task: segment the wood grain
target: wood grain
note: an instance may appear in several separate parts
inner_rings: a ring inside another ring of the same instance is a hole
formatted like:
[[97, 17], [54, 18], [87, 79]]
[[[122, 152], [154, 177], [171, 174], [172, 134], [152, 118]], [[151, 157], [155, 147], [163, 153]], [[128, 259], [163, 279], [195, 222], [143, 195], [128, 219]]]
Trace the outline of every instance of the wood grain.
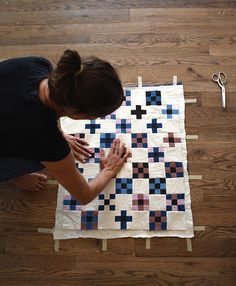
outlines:
[[[67, 285], [95, 286], [114, 285], [136, 285], [155, 286], [184, 285], [229, 286], [236, 285], [236, 125], [236, 31], [236, 0], [182, 0], [178, 1], [132, 0], [107, 1], [81, 0], [45, 0], [8, 0], [0, 2], [0, 59], [29, 55], [36, 55], [48, 57], [54, 65], [66, 48], [78, 49], [82, 56], [95, 55], [110, 61], [118, 69], [124, 85], [137, 82], [137, 76], [141, 74], [144, 82], [161, 84], [171, 82], [174, 74], [183, 82], [186, 98], [196, 98], [198, 103], [186, 105], [186, 134], [198, 134], [199, 140], [187, 140], [188, 156], [188, 169], [190, 174], [203, 175], [203, 180], [190, 180], [194, 225], [205, 225], [205, 231], [195, 233], [195, 237], [192, 241], [193, 252], [186, 252], [186, 239], [170, 238], [155, 238], [151, 240], [151, 250], [145, 249], [145, 240], [133, 238], [108, 240], [108, 252], [102, 252], [101, 241], [94, 239], [81, 239], [60, 241], [60, 253], [54, 253], [52, 235], [37, 232], [38, 227], [54, 228], [57, 191], [57, 186], [49, 186], [46, 192], [32, 193], [17, 189], [7, 184], [0, 184], [0, 286]], [[229, 78], [226, 85], [227, 103], [227, 111], [221, 109], [220, 89], [211, 79], [212, 74], [223, 70]]]

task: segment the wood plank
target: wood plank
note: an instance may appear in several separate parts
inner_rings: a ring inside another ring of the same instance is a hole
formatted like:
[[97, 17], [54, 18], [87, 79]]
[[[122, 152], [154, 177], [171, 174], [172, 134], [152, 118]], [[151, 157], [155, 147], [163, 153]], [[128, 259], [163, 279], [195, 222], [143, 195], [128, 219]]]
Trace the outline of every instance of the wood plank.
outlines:
[[207, 24], [209, 22], [208, 15], [208, 9], [206, 8], [171, 8], [167, 9], [163, 8], [150, 8], [140, 9], [135, 8], [137, 9], [130, 9], [130, 21], [133, 22], [143, 22], [147, 21], [152, 22], [158, 22], [162, 23], [165, 22], [172, 23], [176, 23], [177, 25], [180, 23], [203, 23]]
[[201, 239], [196, 238], [192, 239], [193, 251], [190, 253], [186, 251], [186, 243], [185, 239], [171, 238], [152, 238], [152, 246], [151, 250], [146, 250], [144, 244], [144, 240], [140, 239], [136, 239], [136, 255], [139, 256], [164, 257], [168, 256], [175, 257], [181, 256], [202, 257], [234, 257], [236, 252], [236, 239], [205, 239], [201, 238]]
[[74, 10], [54, 11], [50, 11], [50, 14], [46, 11], [33, 11], [29, 13], [20, 11], [14, 12], [14, 18], [11, 12], [1, 12], [0, 25], [8, 26], [29, 25], [45, 25], [62, 24], [66, 23], [68, 24], [81, 23], [92, 22], [96, 23], [109, 22], [129, 22], [129, 9], [121, 9], [117, 10], [113, 9], [72, 9]]
[[225, 8], [226, 6], [229, 8], [235, 8], [235, 0], [228, 0], [227, 2], [224, 0], [208, 0], [207, 2], [204, 0], [198, 0], [197, 2], [194, 0], [182, 0], [174, 2], [170, 0], [154, 1], [156, 0], [121, 0], [117, 1], [113, 0], [107, 1], [103, 0], [99, 1], [89, 0], [80, 0], [79, 2], [76, 0], [70, 0], [69, 3], [63, 0], [59, 0], [55, 3], [56, 2], [52, 0], [40, 1], [34, 0], [30, 1], [26, 1], [20, 4], [17, 0], [13, 0], [10, 2], [3, 2], [1, 5], [1, 9], [4, 11], [23, 11], [46, 10], [54, 10], [79, 9], [77, 8], [84, 9], [90, 8], [93, 9], [111, 8], [115, 9], [128, 8], [165, 8], [183, 8], [187, 7], [192, 8], [197, 8], [201, 7], [203, 8], [207, 7], [212, 8]]

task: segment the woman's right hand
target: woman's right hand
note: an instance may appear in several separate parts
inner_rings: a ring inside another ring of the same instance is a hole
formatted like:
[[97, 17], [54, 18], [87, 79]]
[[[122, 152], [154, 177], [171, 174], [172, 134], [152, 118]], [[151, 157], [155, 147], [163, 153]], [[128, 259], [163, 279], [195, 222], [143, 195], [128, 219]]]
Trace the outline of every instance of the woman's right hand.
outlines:
[[112, 177], [116, 175], [119, 172], [123, 165], [126, 161], [130, 154], [130, 151], [127, 150], [124, 143], [121, 143], [119, 139], [114, 139], [110, 150], [108, 155], [105, 158], [105, 153], [103, 149], [100, 150], [100, 163], [101, 169], [105, 169], [110, 172], [111, 172], [112, 176]]

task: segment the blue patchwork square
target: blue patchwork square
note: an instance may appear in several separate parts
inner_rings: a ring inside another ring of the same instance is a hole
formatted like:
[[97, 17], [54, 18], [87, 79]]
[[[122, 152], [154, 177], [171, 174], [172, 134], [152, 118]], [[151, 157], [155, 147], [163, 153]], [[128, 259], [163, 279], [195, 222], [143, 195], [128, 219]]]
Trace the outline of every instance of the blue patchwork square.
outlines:
[[100, 136], [100, 147], [103, 148], [110, 148], [112, 144], [114, 139], [116, 138], [116, 134], [112, 133], [101, 133]]
[[162, 114], [166, 114], [167, 115], [167, 119], [172, 119], [173, 117], [173, 115], [177, 115], [179, 114], [179, 110], [178, 109], [174, 109], [173, 110], [172, 105], [168, 105], [167, 104], [166, 109], [162, 109]]
[[149, 194], [166, 194], [166, 179], [164, 178], [150, 178], [149, 181]]
[[149, 105], [161, 105], [161, 92], [159, 90], [156, 90], [152, 91], [146, 91], [146, 103], [147, 107]]
[[160, 147], [152, 147], [148, 148], [148, 159], [150, 163], [157, 162], [164, 162], [164, 148]]
[[117, 178], [116, 181], [116, 194], [132, 194], [132, 179], [128, 178]]

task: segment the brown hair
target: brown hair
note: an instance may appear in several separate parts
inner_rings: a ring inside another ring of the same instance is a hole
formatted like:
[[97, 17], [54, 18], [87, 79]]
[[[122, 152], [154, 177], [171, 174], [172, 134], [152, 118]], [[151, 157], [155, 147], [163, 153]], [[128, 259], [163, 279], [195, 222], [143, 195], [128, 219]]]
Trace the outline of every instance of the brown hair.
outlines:
[[124, 99], [123, 89], [119, 77], [117, 73], [110, 63], [95, 57], [89, 57], [81, 59], [81, 58], [77, 51], [66, 50], [60, 59], [55, 69], [50, 73], [48, 82], [51, 100], [61, 109], [68, 108], [74, 110], [78, 113], [82, 113], [99, 117], [104, 116], [116, 110], [122, 103]]

